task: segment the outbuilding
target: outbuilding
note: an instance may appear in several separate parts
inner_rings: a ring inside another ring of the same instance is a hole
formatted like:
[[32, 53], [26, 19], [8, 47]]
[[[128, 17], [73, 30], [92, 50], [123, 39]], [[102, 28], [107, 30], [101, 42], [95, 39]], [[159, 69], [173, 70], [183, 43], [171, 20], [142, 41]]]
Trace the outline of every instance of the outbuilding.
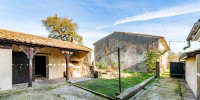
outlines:
[[[128, 32], [124, 32], [114, 31], [114, 32], [103, 38], [99, 40], [93, 44], [94, 46], [95, 61], [99, 63], [105, 63], [108, 65], [115, 66], [116, 63], [117, 65], [118, 59], [117, 47], [120, 46], [121, 56], [121, 65], [122, 70], [136, 71], [137, 72], [148, 73], [150, 68], [146, 65], [143, 58], [143, 54], [149, 50], [166, 51], [170, 50], [169, 49], [169, 47], [164, 38], [165, 37], [160, 36], [144, 34], [134, 33]], [[160, 62], [161, 70], [162, 70], [168, 66], [168, 61], [167, 54], [166, 54], [161, 57]]]
[[69, 80], [70, 77], [79, 77], [90, 76], [91, 55], [90, 57], [90, 55], [92, 50], [89, 48], [82, 45], [77, 44], [70, 42], [38, 36], [28, 34], [24, 33], [0, 29], [0, 85], [0, 90], [5, 90], [12, 89], [12, 85], [15, 84], [23, 83], [28, 82], [28, 86], [30, 87], [32, 86], [32, 82], [35, 81], [36, 76], [42, 76], [48, 79], [51, 79], [58, 78], [66, 76], [66, 80]]

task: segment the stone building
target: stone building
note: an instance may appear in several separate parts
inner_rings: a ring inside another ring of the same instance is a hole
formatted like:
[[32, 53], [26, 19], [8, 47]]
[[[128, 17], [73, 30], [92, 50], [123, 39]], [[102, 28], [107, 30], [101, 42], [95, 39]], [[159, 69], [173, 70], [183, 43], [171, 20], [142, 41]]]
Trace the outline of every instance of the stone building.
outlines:
[[[93, 44], [94, 46], [95, 61], [99, 63], [105, 62], [108, 65], [115, 66], [114, 63], [115, 65], [118, 61], [118, 58], [117, 47], [120, 46], [121, 54], [121, 62], [122, 70], [128, 70], [145, 73], [149, 72], [149, 68], [145, 63], [143, 57], [143, 53], [148, 51], [149, 50], [169, 50], [169, 48], [164, 38], [165, 37], [152, 35], [134, 33], [126, 32], [120, 32], [116, 31], [111, 34], [101, 39]], [[167, 67], [168, 63], [167, 59], [167, 55], [163, 55], [161, 58], [160, 64], [161, 66], [161, 70], [165, 67]]]
[[73, 43], [60, 40], [47, 38], [28, 34], [17, 32], [1, 29], [0, 30], [0, 81], [1, 79], [0, 86], [0, 90], [5, 90], [10, 89], [12, 88], [12, 84], [16, 84], [28, 82], [30, 87], [31, 85], [32, 87], [32, 81], [36, 81], [34, 80], [37, 79], [37, 76], [44, 77], [48, 79], [60, 78], [66, 76], [66, 80], [67, 80], [72, 77], [79, 77], [90, 76], [91, 54], [91, 49], [82, 45], [75, 44]]

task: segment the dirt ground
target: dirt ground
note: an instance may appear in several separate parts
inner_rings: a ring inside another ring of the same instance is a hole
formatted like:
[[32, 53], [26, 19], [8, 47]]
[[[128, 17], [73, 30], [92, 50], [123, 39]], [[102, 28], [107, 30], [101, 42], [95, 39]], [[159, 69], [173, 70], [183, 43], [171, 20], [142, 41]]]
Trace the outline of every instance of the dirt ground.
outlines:
[[47, 85], [35, 87], [29, 88], [28, 87], [16, 89], [8, 91], [4, 91], [0, 92], [0, 100], [106, 100], [105, 98], [101, 97], [89, 92], [71, 85], [69, 83], [63, 82], [64, 83], [59, 83]]

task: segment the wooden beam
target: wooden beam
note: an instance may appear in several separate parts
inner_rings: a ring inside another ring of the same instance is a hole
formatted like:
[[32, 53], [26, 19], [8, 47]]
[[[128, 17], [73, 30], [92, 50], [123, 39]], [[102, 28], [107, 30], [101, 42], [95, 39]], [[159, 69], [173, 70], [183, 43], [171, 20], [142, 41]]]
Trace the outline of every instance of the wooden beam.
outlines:
[[69, 79], [69, 72], [68, 74], [69, 68], [69, 60], [70, 56], [74, 53], [69, 51], [63, 50], [61, 50], [62, 54], [65, 56], [66, 64], [66, 81], [70, 80]]
[[0, 43], [0, 48], [5, 49], [12, 49], [12, 44], [2, 43]]

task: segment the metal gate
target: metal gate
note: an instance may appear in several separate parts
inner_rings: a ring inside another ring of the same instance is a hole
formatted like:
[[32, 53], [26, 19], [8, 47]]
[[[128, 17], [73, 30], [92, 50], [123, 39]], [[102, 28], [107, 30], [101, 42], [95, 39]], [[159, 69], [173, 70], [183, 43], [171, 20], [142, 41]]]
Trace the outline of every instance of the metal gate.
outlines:
[[185, 64], [182, 62], [170, 62], [170, 76], [176, 78], [184, 78], [185, 74]]

